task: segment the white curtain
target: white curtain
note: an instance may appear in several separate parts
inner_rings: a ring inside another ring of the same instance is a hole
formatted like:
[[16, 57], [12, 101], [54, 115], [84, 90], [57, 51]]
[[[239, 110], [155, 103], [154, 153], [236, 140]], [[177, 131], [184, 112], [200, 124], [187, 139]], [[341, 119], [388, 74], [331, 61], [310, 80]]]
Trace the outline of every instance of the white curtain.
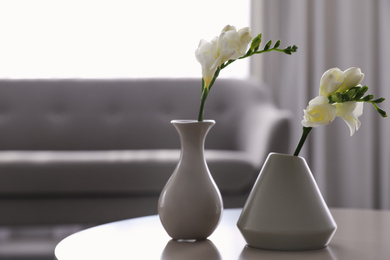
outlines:
[[[290, 110], [294, 115], [291, 150], [292, 154], [301, 136], [302, 130], [301, 122], [303, 110], [307, 105], [308, 101], [318, 95], [319, 82], [323, 72], [332, 67], [338, 67], [342, 70], [352, 67], [360, 67], [365, 75], [362, 84], [369, 86], [369, 92], [378, 97], [387, 97], [386, 101], [379, 106], [390, 113], [390, 0], [252, 0], [252, 28], [261, 28], [264, 41], [270, 39], [282, 41], [282, 46], [295, 44], [299, 47], [298, 52], [290, 56], [279, 53], [268, 53], [262, 56], [252, 72], [263, 80], [271, 87], [275, 100], [279, 107]], [[339, 117], [330, 125], [318, 127], [312, 130], [301, 153], [306, 159], [328, 205], [334, 207], [349, 207], [390, 209], [390, 118], [383, 119], [370, 104], [364, 104], [364, 114], [359, 118], [363, 126], [350, 138], [348, 126]]]

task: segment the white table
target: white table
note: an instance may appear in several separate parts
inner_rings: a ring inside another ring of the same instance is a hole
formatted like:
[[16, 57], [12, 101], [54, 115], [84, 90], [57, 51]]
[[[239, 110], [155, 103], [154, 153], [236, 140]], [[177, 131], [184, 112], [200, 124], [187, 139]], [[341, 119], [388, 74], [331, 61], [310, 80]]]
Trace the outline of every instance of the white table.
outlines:
[[163, 228], [157, 216], [150, 216], [109, 223], [88, 229], [74, 234], [61, 241], [55, 249], [56, 260], [144, 260], [244, 260], [261, 259], [294, 260], [317, 259], [326, 260], [330, 259], [347, 260], [390, 260], [390, 211], [359, 210], [351, 209], [331, 209], [332, 214], [338, 226], [336, 233], [328, 247], [320, 250], [293, 252], [270, 251], [255, 249], [247, 246], [236, 225], [241, 210], [237, 209], [225, 210], [221, 223], [218, 228], [206, 241], [189, 243], [172, 241]]

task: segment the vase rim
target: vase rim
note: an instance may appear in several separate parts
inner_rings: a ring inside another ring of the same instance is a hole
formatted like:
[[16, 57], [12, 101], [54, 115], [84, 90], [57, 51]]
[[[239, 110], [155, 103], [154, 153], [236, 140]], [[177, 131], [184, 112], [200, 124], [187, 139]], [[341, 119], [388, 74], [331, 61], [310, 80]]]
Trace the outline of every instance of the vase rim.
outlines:
[[215, 120], [205, 120], [201, 121], [195, 120], [179, 119], [177, 120], [172, 120], [171, 123], [178, 124], [191, 124], [206, 123], [211, 124], [209, 123], [215, 124]]
[[304, 159], [304, 157], [300, 156], [296, 156], [292, 154], [288, 154], [273, 152], [271, 152], [268, 154], [268, 158], [269, 156], [278, 157], [284, 157], [297, 158]]

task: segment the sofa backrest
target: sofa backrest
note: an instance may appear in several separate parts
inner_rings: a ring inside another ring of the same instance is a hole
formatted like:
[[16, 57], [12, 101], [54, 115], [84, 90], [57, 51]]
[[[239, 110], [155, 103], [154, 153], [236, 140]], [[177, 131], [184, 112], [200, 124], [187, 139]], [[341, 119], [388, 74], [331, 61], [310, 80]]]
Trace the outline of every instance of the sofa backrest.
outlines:
[[[179, 139], [176, 131], [170, 123], [171, 119], [197, 119], [200, 101], [201, 81], [197, 79], [85, 79], [45, 80], [0, 80], [0, 150], [110, 150], [133, 149], [171, 149], [179, 147]], [[205, 119], [216, 119], [216, 124], [210, 132], [206, 142], [207, 147], [213, 149], [235, 149], [238, 141], [236, 136], [241, 120], [247, 109], [257, 104], [270, 102], [263, 86], [250, 81], [218, 79], [212, 90], [206, 103]]]

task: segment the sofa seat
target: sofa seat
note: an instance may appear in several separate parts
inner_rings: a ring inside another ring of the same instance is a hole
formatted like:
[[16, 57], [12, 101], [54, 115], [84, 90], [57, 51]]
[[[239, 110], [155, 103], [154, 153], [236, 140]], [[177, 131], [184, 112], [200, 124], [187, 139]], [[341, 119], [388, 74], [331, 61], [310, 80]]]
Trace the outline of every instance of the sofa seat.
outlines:
[[[0, 176], [0, 196], [15, 197], [25, 196], [38, 197], [73, 197], [78, 196], [83, 197], [104, 196], [155, 196], [159, 194], [177, 165], [180, 155], [180, 150], [176, 149], [162, 150], [118, 150], [96, 151], [0, 151], [0, 163], [1, 167]], [[245, 152], [235, 151], [205, 150], [205, 154], [211, 172], [221, 192], [228, 195], [240, 194], [251, 187], [258, 170]]]

